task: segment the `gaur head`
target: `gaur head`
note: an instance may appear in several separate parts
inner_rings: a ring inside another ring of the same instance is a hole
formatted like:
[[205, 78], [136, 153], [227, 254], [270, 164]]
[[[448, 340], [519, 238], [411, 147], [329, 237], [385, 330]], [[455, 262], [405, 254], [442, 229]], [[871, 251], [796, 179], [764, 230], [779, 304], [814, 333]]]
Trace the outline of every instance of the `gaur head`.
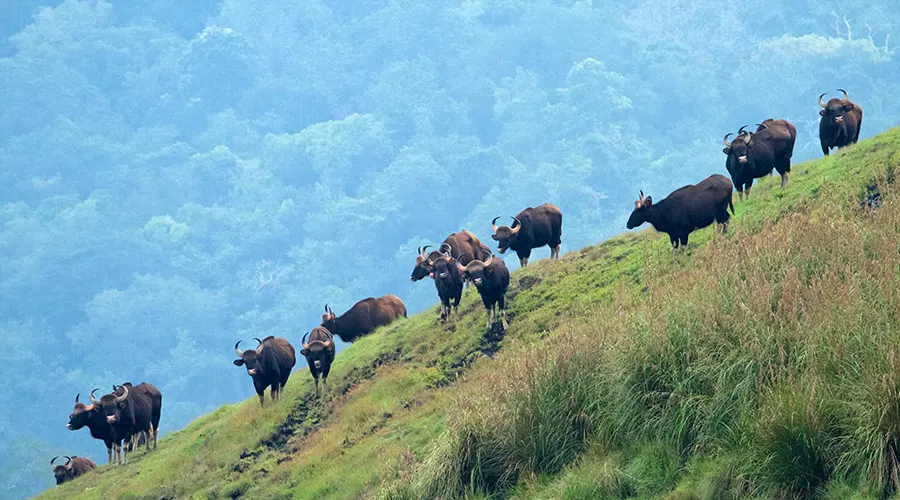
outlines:
[[839, 124], [843, 123], [844, 115], [853, 109], [853, 104], [850, 102], [848, 93], [842, 89], [837, 89], [844, 94], [843, 99], [833, 98], [826, 103], [821, 99], [826, 93], [819, 95], [819, 104], [822, 108], [819, 113], [828, 123]]
[[325, 307], [325, 314], [322, 315], [322, 321], [321, 326], [325, 328], [331, 332], [335, 331], [336, 316], [331, 308], [326, 304]]
[[440, 280], [449, 278], [452, 267], [450, 267], [455, 265], [456, 261], [451, 254], [449, 245], [444, 244], [441, 248], [441, 252], [437, 256], [431, 255], [428, 259], [428, 263], [431, 267], [433, 271], [433, 276], [435, 280]]
[[427, 249], [430, 248], [430, 244], [417, 249], [417, 254], [416, 263], [411, 275], [411, 281], [418, 281], [430, 275], [432, 270], [430, 265], [428, 262], [428, 254]]
[[516, 245], [519, 231], [520, 231], [522, 226], [521, 221], [515, 217], [510, 216], [514, 221], [514, 227], [504, 226], [497, 226], [496, 221], [501, 217], [497, 216], [492, 221], [492, 228], [493, 232], [492, 239], [498, 242], [498, 251], [502, 254], [509, 248]]
[[635, 201], [635, 208], [628, 220], [626, 226], [628, 229], [632, 229], [641, 225], [646, 222], [647, 209], [652, 206], [652, 197], [648, 196], [646, 198], [641, 190], [639, 199]]
[[727, 140], [733, 133], [726, 134], [724, 138], [725, 147], [722, 151], [729, 156], [733, 156], [736, 162], [739, 167], [749, 162], [752, 162], [752, 150], [750, 146], [753, 144], [753, 134], [744, 130], [748, 126], [746, 125], [740, 128], [738, 132], [738, 136], [732, 141]]
[[490, 276], [493, 271], [489, 267], [491, 264], [493, 259], [493, 255], [490, 255], [486, 261], [473, 260], [464, 266], [458, 263], [457, 264], [460, 273], [464, 278], [473, 282], [478, 289], [481, 289], [485, 280]]
[[[94, 406], [98, 407], [100, 412], [105, 416], [107, 423], [114, 424], [120, 420], [121, 412], [125, 405], [128, 397], [128, 388], [124, 386], [116, 386], [116, 392], [102, 396], [99, 401], [95, 399], [94, 394], [98, 389], [95, 388], [90, 394], [90, 399]], [[117, 390], [121, 387], [121, 391]]]
[[261, 371], [259, 364], [259, 356], [262, 351], [262, 341], [257, 338], [253, 338], [258, 342], [257, 348], [241, 351], [239, 348], [240, 340], [234, 345], [234, 350], [239, 359], [233, 361], [234, 365], [239, 366], [245, 366], [250, 377], [254, 376]]
[[333, 343], [331, 340], [321, 341], [323, 340], [313, 340], [306, 344], [306, 339], [310, 332], [307, 332], [302, 338], [301, 342], [303, 347], [301, 351], [301, 354], [306, 357], [308, 364], [315, 367], [317, 369], [321, 369], [323, 364], [326, 360], [326, 355], [332, 347]]
[[89, 406], [79, 402], [80, 393], [78, 393], [75, 399], [75, 403], [73, 411], [69, 416], [69, 421], [66, 427], [70, 430], [77, 430], [82, 428], [88, 424], [90, 419], [91, 413], [97, 408], [93, 404]]
[[63, 456], [66, 460], [65, 464], [57, 465], [54, 461], [61, 457], [57, 456], [52, 459], [51, 460], [50, 464], [56, 480], [56, 484], [59, 485], [75, 477], [73, 468], [72, 467], [72, 457], [67, 456]]

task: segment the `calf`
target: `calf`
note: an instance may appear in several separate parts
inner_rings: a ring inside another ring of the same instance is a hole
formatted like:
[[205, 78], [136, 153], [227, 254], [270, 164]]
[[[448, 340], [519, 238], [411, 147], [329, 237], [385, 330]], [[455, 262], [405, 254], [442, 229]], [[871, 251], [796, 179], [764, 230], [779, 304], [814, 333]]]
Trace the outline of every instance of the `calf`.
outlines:
[[508, 327], [506, 316], [506, 305], [505, 294], [509, 288], [510, 274], [502, 259], [496, 259], [490, 254], [486, 261], [475, 260], [464, 266], [457, 263], [460, 273], [466, 278], [472, 280], [476, 287], [488, 312], [487, 326], [490, 330], [496, 319], [495, 307], [499, 308], [502, 326], [505, 331]]
[[[325, 328], [319, 326], [304, 335], [301, 341], [303, 347], [300, 353], [306, 358], [310, 372], [315, 382], [316, 395], [319, 396], [319, 379], [321, 375], [323, 386], [327, 389], [327, 378], [333, 361], [335, 356], [335, 348], [333, 342], [333, 335]], [[309, 342], [306, 341], [308, 335]]]
[[239, 350], [240, 340], [235, 344], [234, 350], [239, 359], [232, 362], [237, 366], [246, 366], [248, 375], [252, 377], [254, 387], [258, 395], [260, 405], [264, 407], [264, 395], [266, 387], [271, 387], [270, 395], [273, 401], [277, 401], [280, 397], [281, 393], [289, 378], [296, 361], [294, 348], [289, 342], [282, 338], [277, 338], [270, 336], [263, 340], [255, 339], [258, 343], [257, 348], [244, 351]]
[[626, 227], [632, 229], [649, 221], [656, 230], [667, 233], [674, 250], [687, 245], [689, 234], [695, 230], [708, 226], [714, 221], [722, 225], [724, 234], [729, 219], [728, 208], [734, 213], [732, 201], [732, 183], [722, 175], [714, 174], [697, 184], [685, 186], [675, 191], [655, 205], [649, 195], [645, 198], [641, 190], [639, 199], [635, 203], [635, 208], [627, 222]]
[[54, 474], [57, 486], [91, 471], [96, 468], [96, 464], [88, 458], [73, 456], [63, 456], [67, 461], [61, 465], [56, 465], [54, 461], [60, 457], [56, 456], [50, 462], [51, 468]]

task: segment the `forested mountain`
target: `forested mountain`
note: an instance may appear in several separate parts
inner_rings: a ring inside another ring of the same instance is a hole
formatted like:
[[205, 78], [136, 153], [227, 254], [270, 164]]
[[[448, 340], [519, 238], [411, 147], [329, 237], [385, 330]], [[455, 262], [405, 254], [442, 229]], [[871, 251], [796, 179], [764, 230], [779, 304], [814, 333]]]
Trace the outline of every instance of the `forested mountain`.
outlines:
[[891, 4], [874, 0], [735, 3], [695, 0], [610, 2], [526, 0], [430, 2], [421, 0], [297, 1], [279, 0], [13, 0], [0, 3], [0, 326], [5, 405], [0, 409], [0, 490], [28, 495], [53, 484], [45, 465], [52, 455], [78, 453], [105, 462], [102, 444], [64, 428], [75, 394], [125, 381], [152, 381], [164, 392], [163, 431], [176, 429], [220, 404], [245, 399], [253, 388], [231, 363], [235, 340], [276, 334], [295, 340], [317, 323], [326, 302], [340, 312], [361, 298], [394, 292], [416, 313], [436, 302], [433, 285], [408, 281], [416, 248], [465, 227], [489, 242], [490, 220], [549, 200], [564, 210], [563, 252], [621, 233], [638, 189], [660, 198], [674, 188], [724, 170], [721, 137], [742, 125], [782, 116], [798, 126], [795, 161], [819, 156], [817, 95], [842, 86], [864, 110], [863, 137], [895, 125], [900, 114], [900, 73], [893, 47], [900, 23]]

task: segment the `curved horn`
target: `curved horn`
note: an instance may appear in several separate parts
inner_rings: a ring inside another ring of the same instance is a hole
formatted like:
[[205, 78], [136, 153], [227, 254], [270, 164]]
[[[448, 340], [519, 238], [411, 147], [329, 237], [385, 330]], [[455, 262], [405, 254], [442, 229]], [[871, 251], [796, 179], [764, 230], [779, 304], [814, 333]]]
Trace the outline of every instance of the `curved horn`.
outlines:
[[72, 458], [68, 456], [64, 456], [62, 457], [68, 459], [64, 465], [64, 466], [68, 466], [71, 463], [72, 459]]
[[127, 399], [128, 395], [128, 390], [127, 386], [118, 386], [116, 387], [121, 387], [123, 390], [123, 394], [120, 396], [116, 396], [116, 401], [119, 403], [123, 402]]
[[483, 262], [484, 267], [488, 267], [492, 262], [493, 258], [493, 254], [490, 254], [487, 260]]
[[99, 405], [100, 403], [99, 401], [95, 399], [94, 394], [99, 388], [96, 388], [92, 390], [89, 396], [90, 398], [91, 403], [95, 405]]
[[306, 343], [306, 339], [308, 335], [311, 332], [306, 332], [303, 336], [301, 340], [301, 344], [302, 344], [304, 348], [308, 348], [308, 344]]
[[242, 357], [243, 355], [243, 353], [238, 347], [241, 341], [240, 340], [235, 344], [234, 349], [235, 352], [238, 357]]
[[768, 130], [768, 126], [767, 125], [763, 123], [755, 124], [758, 126], [756, 127], [761, 127], [766, 130]]
[[76, 395], [75, 402], [76, 404], [79, 403], [80, 393], [77, 393]]
[[[733, 135], [733, 133], [729, 133], [725, 135], [723, 140], [726, 147], [731, 147], [732, 143], [732, 142], [728, 140], [729, 136]], [[643, 195], [642, 193], [641, 199], [643, 199]]]
[[432, 247], [431, 245], [427, 245], [423, 247], [422, 248], [422, 252], [420, 252], [424, 255], [427, 255], [427, 249]]
[[492, 221], [492, 229], [495, 234], [499, 228], [496, 225], [496, 221], [501, 217], [497, 216], [499, 217], [495, 217]]
[[745, 125], [741, 127], [740, 127], [738, 131], [738, 135], [741, 135], [750, 134], [750, 132], [744, 130], [745, 128], [749, 126], [750, 125]]
[[[440, 248], [439, 251], [443, 254], [449, 257], [452, 257], [452, 248], [450, 244], [448, 243], [443, 243]], [[444, 250], [445, 246], [447, 248], [446, 253]]]
[[421, 255], [422, 254], [422, 250], [420, 245], [418, 248], [417, 246], [417, 255]]
[[519, 224], [515, 227], [511, 229], [513, 233], [517, 233], [521, 230], [522, 226], [522, 224], [520, 220], [516, 217], [515, 216], [511, 216], [511, 218]]
[[327, 340], [323, 342], [323, 345], [327, 348], [331, 346], [332, 345], [332, 341], [331, 340]]
[[60, 457], [58, 456], [56, 456], [52, 458], [50, 462], [51, 467], [54, 468], [55, 466], [54, 461]]
[[843, 89], [836, 89], [839, 91], [843, 93], [844, 95], [843, 101], [846, 103], [847, 102], [849, 102], [849, 94]]
[[818, 102], [819, 102], [819, 104], [823, 109], [827, 107], [825, 103], [822, 98], [823, 96], [827, 94], [828, 93], [824, 93], [820, 94]]
[[262, 346], [262, 341], [259, 339], [254, 337], [253, 339], [257, 341], [258, 342], [257, 349], [261, 344]]

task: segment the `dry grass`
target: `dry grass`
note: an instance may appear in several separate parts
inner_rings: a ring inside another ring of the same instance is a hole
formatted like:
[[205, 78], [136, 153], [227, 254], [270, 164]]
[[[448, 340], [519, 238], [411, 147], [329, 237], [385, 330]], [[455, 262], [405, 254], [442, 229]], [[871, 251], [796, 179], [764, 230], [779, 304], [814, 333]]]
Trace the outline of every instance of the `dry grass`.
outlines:
[[[674, 272], [664, 261], [649, 258], [643, 270], [644, 293], [621, 287], [613, 300], [557, 328], [546, 341], [505, 351], [489, 372], [469, 379], [459, 389], [455, 418], [405, 486], [407, 496], [443, 498], [510, 493], [515, 487], [578, 468], [576, 460], [588, 446], [625, 453], [623, 468], [639, 471], [634, 485], [640, 493], [654, 495], [674, 490], [680, 480], [699, 485], [687, 464], [700, 459], [741, 456], [741, 461], [728, 460], [726, 488], [707, 482], [704, 491], [781, 498], [815, 497], [851, 484], [864, 494], [887, 495], [900, 491], [900, 379], [894, 355], [900, 343], [900, 209], [885, 178], [877, 179], [884, 203], [874, 215], [858, 209], [858, 196], [863, 178], [841, 183], [824, 183], [815, 187], [816, 201], [793, 199], [793, 210], [747, 229], [740, 224], [730, 238], [717, 238], [690, 255], [689, 264]], [[869, 146], [828, 162], [868, 162], [870, 171], [887, 172], [900, 161], [896, 153]], [[684, 486], [676, 496], [700, 497], [700, 486]], [[677, 464], [672, 478], [672, 456]]]

